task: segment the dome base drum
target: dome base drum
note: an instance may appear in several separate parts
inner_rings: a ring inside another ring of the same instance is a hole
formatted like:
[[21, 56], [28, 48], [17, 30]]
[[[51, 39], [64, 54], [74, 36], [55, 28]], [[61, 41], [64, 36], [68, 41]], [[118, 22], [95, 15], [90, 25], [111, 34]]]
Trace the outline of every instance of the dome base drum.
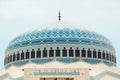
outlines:
[[119, 80], [120, 78], [120, 71], [116, 69], [116, 53], [114, 48], [110, 41], [107, 38], [100, 34], [96, 32], [86, 28], [82, 26], [74, 25], [66, 23], [59, 21], [59, 22], [51, 24], [40, 26], [18, 36], [11, 41], [8, 46], [5, 53], [4, 66], [5, 66], [4, 70], [0, 73], [0, 80], [82, 80], [111, 80]]

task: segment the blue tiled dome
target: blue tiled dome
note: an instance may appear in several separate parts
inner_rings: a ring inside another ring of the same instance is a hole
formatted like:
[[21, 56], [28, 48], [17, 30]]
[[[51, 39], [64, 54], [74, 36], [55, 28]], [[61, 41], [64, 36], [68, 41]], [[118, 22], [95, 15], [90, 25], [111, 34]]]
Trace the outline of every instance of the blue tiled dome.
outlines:
[[116, 62], [116, 56], [114, 48], [109, 40], [105, 37], [100, 34], [93, 31], [89, 29], [82, 26], [65, 23], [60, 21], [58, 22], [41, 26], [35, 27], [24, 33], [18, 36], [11, 41], [8, 46], [6, 50], [5, 59], [4, 64], [5, 62], [5, 68], [7, 69], [13, 65], [18, 67], [21, 66], [28, 64], [30, 62], [36, 64], [44, 64], [46, 63], [55, 61], [64, 63], [68, 64], [81, 61], [84, 62], [91, 64], [96, 64], [103, 63], [109, 66], [115, 66]]
[[114, 49], [110, 41], [105, 37], [100, 34], [97, 33], [91, 30], [89, 30], [81, 26], [68, 24], [66, 23], [60, 22], [56, 22], [58, 23], [50, 24], [38, 27], [29, 31], [25, 33], [20, 35], [12, 40], [9, 44], [7, 48], [7, 51], [21, 47], [34, 45], [47, 44], [59, 43], [61, 44], [65, 43], [64, 44], [68, 43], [71, 44], [79, 44], [77, 43], [92, 45], [90, 44], [103, 47], [111, 49]]

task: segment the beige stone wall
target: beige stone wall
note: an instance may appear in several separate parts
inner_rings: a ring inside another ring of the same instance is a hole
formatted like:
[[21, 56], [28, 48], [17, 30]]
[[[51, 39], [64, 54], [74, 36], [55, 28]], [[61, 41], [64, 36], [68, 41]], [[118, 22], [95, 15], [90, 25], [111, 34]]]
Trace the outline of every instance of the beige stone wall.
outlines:
[[[20, 67], [17, 67], [13, 66], [6, 70], [4, 70], [0, 71], [0, 76], [7, 74], [8, 74], [13, 78], [18, 78], [22, 76], [24, 76], [24, 71], [21, 70], [24, 69], [26, 70], [26, 68], [33, 69], [33, 68], [40, 69], [49, 69], [47, 68], [53, 69], [57, 69], [55, 68], [60, 69], [69, 69], [67, 68], [74, 69], [87, 69], [85, 68], [89, 69], [88, 68], [92, 70], [89, 70], [89, 76], [93, 76], [93, 77], [105, 72], [105, 71], [109, 71], [119, 75], [120, 74], [120, 70], [115, 67], [111, 67], [107, 66], [105, 64], [101, 63], [92, 65], [94, 64], [91, 64], [83, 62], [77, 62], [69, 64], [67, 64], [59, 62], [53, 61], [54, 62], [50, 62], [45, 64], [36, 64], [30, 63]], [[117, 80], [117, 78], [113, 77], [109, 77], [113, 80]], [[109, 78], [105, 77], [100, 80], [109, 80], [107, 79]], [[8, 80], [10, 79], [6, 77], [4, 80]], [[78, 80], [79, 80], [79, 77], [75, 76], [76, 80], [78, 77]], [[67, 77], [71, 77], [73, 76], [69, 76]], [[66, 76], [62, 76], [65, 77], [66, 79]], [[58, 77], [60, 76], [55, 76]], [[106, 73], [105, 75], [107, 75]], [[50, 77], [51, 79], [51, 76]]]
[[120, 80], [120, 79], [107, 75], [102, 78], [99, 80]]
[[[27, 80], [56, 80], [55, 78], [57, 78], [57, 80], [82, 80], [81, 79], [85, 80], [89, 80], [89, 69], [85, 68], [80, 68], [76, 69], [72, 68], [66, 68], [62, 69], [58, 68], [41, 68], [43, 69], [35, 68], [25, 68], [24, 71], [24, 79]], [[53, 74], [45, 75], [37, 75], [33, 74], [36, 72], [44, 72], [42, 73], [47, 72], [54, 72], [58, 74], [56, 75], [51, 75]], [[79, 74], [75, 75], [74, 75], [70, 74], [71, 73], [69, 72], [74, 72], [74, 70], [76, 74], [76, 72], [80, 74], [78, 75]], [[66, 75], [62, 74], [64, 75], [58, 73], [60, 73], [61, 72], [65, 72], [67, 75]], [[67, 74], [69, 74], [71, 75], [69, 75]]]

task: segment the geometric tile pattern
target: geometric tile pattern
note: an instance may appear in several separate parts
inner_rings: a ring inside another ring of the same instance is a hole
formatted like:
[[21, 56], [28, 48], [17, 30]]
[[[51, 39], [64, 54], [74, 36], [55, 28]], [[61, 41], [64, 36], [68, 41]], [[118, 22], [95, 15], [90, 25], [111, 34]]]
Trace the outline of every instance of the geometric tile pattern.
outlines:
[[57, 58], [56, 61], [62, 62], [65, 63], [69, 63], [67, 64], [79, 61], [79, 58]]
[[7, 48], [7, 50], [9, 50], [20, 47], [25, 46], [33, 45], [48, 44], [57, 43], [55, 44], [60, 43], [69, 43], [76, 44], [81, 43], [85, 44], [96, 45], [112, 49], [114, 49], [110, 41], [105, 37], [100, 34], [88, 30], [72, 29], [64, 28], [66, 29], [61, 29], [45, 30], [40, 31], [38, 30], [32, 31], [21, 35], [13, 39], [10, 43]]
[[30, 61], [33, 63], [39, 64], [43, 64], [53, 61], [53, 59], [35, 59]]
[[91, 59], [82, 59], [82, 61], [92, 64], [96, 64], [101, 62], [101, 60], [97, 60]]

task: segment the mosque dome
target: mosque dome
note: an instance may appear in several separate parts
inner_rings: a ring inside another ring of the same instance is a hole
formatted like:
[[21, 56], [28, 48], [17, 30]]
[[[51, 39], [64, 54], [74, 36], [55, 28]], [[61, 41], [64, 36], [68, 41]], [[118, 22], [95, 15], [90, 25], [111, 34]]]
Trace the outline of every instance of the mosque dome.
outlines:
[[[78, 57], [83, 57], [84, 60], [82, 61], [89, 62], [91, 59], [91, 63], [98, 63], [102, 61], [104, 62], [105, 60], [105, 63], [111, 65], [115, 65], [116, 63], [115, 51], [114, 48], [111, 43], [107, 38], [100, 34], [94, 31], [82, 26], [71, 24], [60, 21], [58, 22], [57, 22], [45, 25], [35, 27], [32, 29], [26, 32], [21, 34], [12, 40], [9, 44], [6, 50], [5, 59], [5, 65], [12, 63], [16, 65], [15, 63], [16, 59], [18, 62], [22, 60], [22, 61], [26, 59], [28, 60], [30, 59], [34, 59], [36, 58], [40, 56], [50, 58], [48, 61], [52, 61], [52, 57], [57, 57], [58, 59], [56, 59], [56, 60], [67, 63], [67, 62], [69, 63], [77, 61]], [[36, 53], [40, 50], [41, 51], [41, 55], [38, 56]], [[22, 53], [27, 53], [25, 54], [22, 57]], [[73, 58], [75, 59], [68, 59], [68, 57]], [[33, 62], [34, 63], [38, 63], [34, 60]], [[59, 59], [59, 57], [60, 57], [63, 59]], [[95, 60], [96, 60], [98, 61], [95, 62]], [[58, 51], [58, 52], [55, 51], [59, 50]], [[41, 62], [42, 63], [45, 61]], [[27, 54], [28, 52], [28, 56]], [[45, 62], [47, 62], [46, 60]], [[33, 52], [35, 53], [32, 53]], [[55, 54], [52, 54], [53, 53]], [[15, 58], [16, 57], [18, 58]]]

